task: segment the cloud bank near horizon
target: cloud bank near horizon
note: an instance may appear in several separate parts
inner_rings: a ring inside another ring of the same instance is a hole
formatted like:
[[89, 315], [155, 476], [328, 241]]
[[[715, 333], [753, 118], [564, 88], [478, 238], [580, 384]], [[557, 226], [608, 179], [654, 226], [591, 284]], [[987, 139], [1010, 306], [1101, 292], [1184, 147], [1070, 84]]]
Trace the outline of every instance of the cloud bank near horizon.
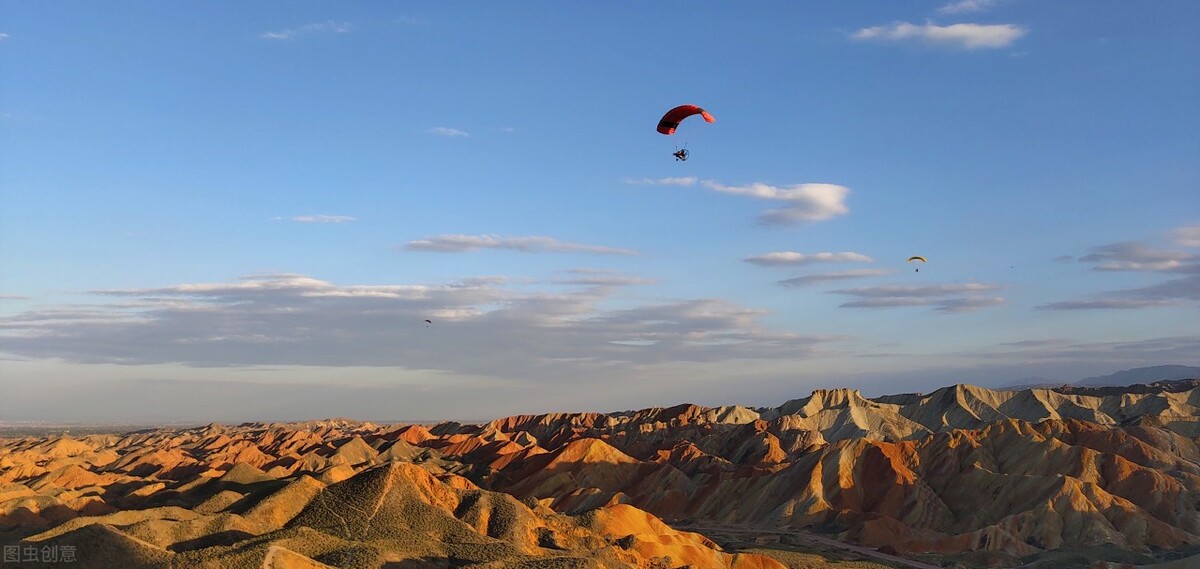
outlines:
[[[530, 291], [505, 286], [505, 279], [489, 277], [435, 285], [339, 285], [300, 274], [257, 275], [226, 283], [196, 283], [157, 288], [93, 291], [95, 296], [116, 299], [114, 303], [37, 309], [0, 319], [0, 351], [27, 358], [130, 365], [181, 364], [200, 367], [293, 366], [385, 366], [537, 380], [597, 370], [613, 371], [669, 362], [715, 362], [737, 360], [805, 359], [825, 343], [846, 340], [844, 336], [788, 333], [772, 330], [759, 322], [768, 313], [719, 299], [686, 299], [614, 308], [603, 307], [622, 287], [643, 283], [622, 275], [587, 270], [571, 274], [557, 289]], [[427, 318], [435, 322], [428, 328], [421, 323]]]

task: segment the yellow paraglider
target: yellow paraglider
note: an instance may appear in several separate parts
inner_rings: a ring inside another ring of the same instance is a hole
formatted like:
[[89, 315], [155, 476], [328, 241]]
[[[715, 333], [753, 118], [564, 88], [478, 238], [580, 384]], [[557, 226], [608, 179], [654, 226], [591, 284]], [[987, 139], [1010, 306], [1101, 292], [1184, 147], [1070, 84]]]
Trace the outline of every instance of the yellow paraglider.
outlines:
[[[910, 263], [914, 261], [919, 261], [923, 263], [927, 262], [926, 258], [922, 256], [913, 256], [908, 258], [906, 262]], [[914, 271], [919, 273], [919, 267]]]

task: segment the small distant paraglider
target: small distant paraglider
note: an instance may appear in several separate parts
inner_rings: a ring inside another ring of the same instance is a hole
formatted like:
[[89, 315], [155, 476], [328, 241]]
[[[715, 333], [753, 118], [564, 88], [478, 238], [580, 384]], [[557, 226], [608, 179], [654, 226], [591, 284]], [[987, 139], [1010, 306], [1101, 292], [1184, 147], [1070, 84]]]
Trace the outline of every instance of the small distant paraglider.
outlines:
[[[919, 261], [926, 264], [927, 260], [924, 256], [912, 256], [907, 259], [906, 263], [911, 263], [915, 261]], [[914, 272], [919, 272], [919, 267], [914, 270]]]
[[432, 323], [432, 321], [428, 319], [425, 319], [424, 321], [425, 327], [429, 327]]
[[[674, 134], [683, 120], [694, 115], [700, 115], [707, 123], [715, 123], [715, 118], [704, 109], [695, 105], [688, 104], [675, 107], [667, 112], [658, 123], [657, 130], [661, 134], [670, 136]], [[673, 155], [677, 161], [687, 161], [689, 154], [685, 143], [684, 148], [676, 150]]]

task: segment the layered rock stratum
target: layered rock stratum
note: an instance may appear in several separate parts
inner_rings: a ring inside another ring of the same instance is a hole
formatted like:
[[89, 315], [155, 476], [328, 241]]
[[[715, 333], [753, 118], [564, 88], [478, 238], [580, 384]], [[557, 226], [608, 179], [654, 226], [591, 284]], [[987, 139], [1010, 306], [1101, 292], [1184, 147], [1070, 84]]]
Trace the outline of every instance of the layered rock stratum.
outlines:
[[[854, 390], [823, 390], [770, 408], [679, 406], [612, 413], [559, 413], [508, 417], [481, 424], [384, 425], [344, 420], [154, 429], [115, 435], [0, 440], [0, 543], [70, 552], [87, 567], [503, 567], [774, 568], [821, 566], [795, 562], [796, 548], [745, 548], [706, 535], [748, 535], [747, 543], [783, 543], [806, 536], [845, 544], [847, 555], [886, 564], [905, 557], [915, 566], [1073, 566], [1071, 562], [1185, 566], [1200, 553], [1200, 396], [1196, 382], [1171, 382], [1127, 388], [998, 391], [960, 384], [929, 393], [866, 398]], [[54, 565], [37, 559], [18, 566]]]

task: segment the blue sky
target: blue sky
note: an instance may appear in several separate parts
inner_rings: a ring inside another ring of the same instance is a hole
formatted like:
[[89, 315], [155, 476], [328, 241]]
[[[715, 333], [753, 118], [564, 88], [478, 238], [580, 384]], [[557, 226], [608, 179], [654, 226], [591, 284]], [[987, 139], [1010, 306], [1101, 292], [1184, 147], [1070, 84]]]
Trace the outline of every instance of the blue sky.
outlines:
[[[678, 402], [768, 404], [843, 384], [872, 393], [918, 391], [956, 382], [996, 385], [1033, 376], [1065, 381], [1139, 365], [1200, 363], [1200, 104], [1200, 5], [1193, 3], [966, 1], [923, 2], [606, 5], [578, 3], [173, 3], [4, 3], [0, 25], [0, 372], [0, 419], [109, 420], [246, 420], [343, 415], [376, 419], [477, 418], [531, 411], [626, 408]], [[661, 113], [684, 102], [704, 106], [718, 121], [686, 120], [672, 138], [654, 132]], [[918, 274], [903, 261], [912, 254], [929, 258]], [[670, 153], [685, 142], [693, 158], [676, 163]]]

